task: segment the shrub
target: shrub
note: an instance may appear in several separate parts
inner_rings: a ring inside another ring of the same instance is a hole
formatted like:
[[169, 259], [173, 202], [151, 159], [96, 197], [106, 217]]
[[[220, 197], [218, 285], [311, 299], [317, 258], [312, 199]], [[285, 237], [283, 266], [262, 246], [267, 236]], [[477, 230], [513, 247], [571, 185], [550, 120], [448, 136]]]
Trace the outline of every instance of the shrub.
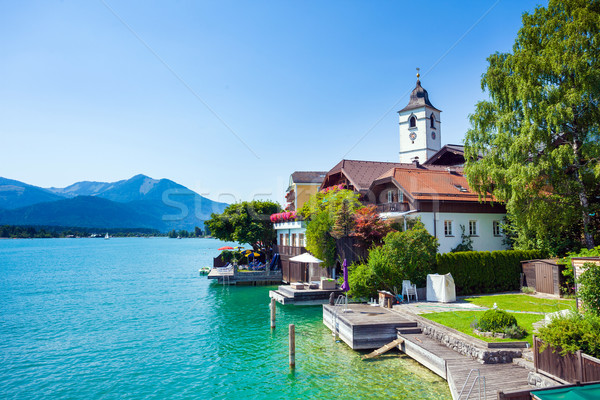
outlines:
[[547, 254], [543, 251], [531, 250], [503, 250], [505, 251], [460, 252], [440, 254], [436, 255], [436, 269], [439, 274], [451, 273], [455, 282], [457, 294], [461, 295], [477, 293], [493, 293], [503, 291], [519, 290], [519, 280], [522, 270], [520, 261], [525, 260], [544, 258]]
[[349, 282], [350, 290], [348, 294], [353, 297], [364, 298], [372, 298], [377, 296], [376, 281], [370, 268], [365, 264], [353, 264], [348, 267], [349, 275]]
[[596, 357], [600, 357], [600, 317], [590, 314], [584, 316], [574, 312], [554, 318], [549, 324], [539, 329], [537, 335], [545, 344], [541, 349], [543, 351], [548, 344], [560, 351], [561, 356], [567, 353], [573, 353], [580, 350], [589, 355]]
[[507, 328], [513, 325], [518, 325], [515, 317], [502, 310], [491, 309], [486, 311], [480, 319], [477, 324], [478, 329], [483, 332], [489, 332], [502, 333]]
[[596, 316], [600, 316], [600, 265], [593, 263], [586, 263], [583, 265], [584, 271], [578, 278], [577, 282], [580, 286], [578, 288], [577, 294], [584, 304], [586, 311], [596, 315]]
[[519, 339], [523, 338], [527, 335], [527, 331], [523, 328], [515, 324], [512, 325], [507, 327], [505, 327], [502, 331], [503, 333], [510, 338]]

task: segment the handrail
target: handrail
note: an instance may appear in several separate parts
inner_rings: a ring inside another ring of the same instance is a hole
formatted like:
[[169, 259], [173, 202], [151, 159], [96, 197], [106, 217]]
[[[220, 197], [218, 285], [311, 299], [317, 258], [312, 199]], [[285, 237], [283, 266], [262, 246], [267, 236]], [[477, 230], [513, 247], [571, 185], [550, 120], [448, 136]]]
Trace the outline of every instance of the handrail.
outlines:
[[467, 394], [466, 400], [468, 400], [476, 383], [479, 383], [478, 391], [479, 393], [479, 399], [481, 400], [481, 383], [483, 380], [483, 399], [486, 400], [486, 382], [485, 377], [481, 376], [480, 369], [471, 369], [462, 387], [457, 400], [460, 400], [470, 378], [472, 373], [475, 372], [477, 373], [471, 385]]

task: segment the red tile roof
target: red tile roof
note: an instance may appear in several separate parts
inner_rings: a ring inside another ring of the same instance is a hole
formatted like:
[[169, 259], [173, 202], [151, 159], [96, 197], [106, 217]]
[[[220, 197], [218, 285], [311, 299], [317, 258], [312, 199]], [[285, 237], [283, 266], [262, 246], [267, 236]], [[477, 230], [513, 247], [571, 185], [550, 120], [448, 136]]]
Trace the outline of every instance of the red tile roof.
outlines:
[[[380, 176], [373, 184], [374, 186], [392, 178], [414, 198], [420, 200], [449, 200], [479, 202], [479, 197], [475, 192], [471, 191], [461, 168], [427, 169], [422, 169], [397, 167], [392, 170], [388, 171]], [[486, 200], [492, 200], [492, 196], [487, 196]]]

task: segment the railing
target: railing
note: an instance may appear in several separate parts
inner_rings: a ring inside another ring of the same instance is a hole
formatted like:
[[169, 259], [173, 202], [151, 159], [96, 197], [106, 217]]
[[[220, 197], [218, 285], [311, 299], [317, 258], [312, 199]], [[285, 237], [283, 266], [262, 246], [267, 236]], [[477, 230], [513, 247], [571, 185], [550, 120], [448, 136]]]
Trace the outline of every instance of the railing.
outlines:
[[407, 203], [393, 202], [391, 203], [384, 203], [376, 205], [376, 208], [377, 212], [381, 213], [386, 212], [404, 212], [409, 211], [409, 204]]
[[294, 256], [302, 254], [306, 252], [307, 252], [306, 248], [302, 246], [294, 246], [280, 245], [278, 246], [279, 250], [279, 254], [283, 256]]

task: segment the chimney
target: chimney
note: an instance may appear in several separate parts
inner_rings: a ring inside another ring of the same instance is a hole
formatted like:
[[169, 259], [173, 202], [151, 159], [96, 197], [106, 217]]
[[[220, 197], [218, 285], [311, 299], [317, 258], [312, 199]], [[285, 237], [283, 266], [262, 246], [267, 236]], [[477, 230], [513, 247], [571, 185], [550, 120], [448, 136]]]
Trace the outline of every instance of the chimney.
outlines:
[[417, 156], [412, 159], [412, 162], [415, 168], [419, 168], [419, 157]]

